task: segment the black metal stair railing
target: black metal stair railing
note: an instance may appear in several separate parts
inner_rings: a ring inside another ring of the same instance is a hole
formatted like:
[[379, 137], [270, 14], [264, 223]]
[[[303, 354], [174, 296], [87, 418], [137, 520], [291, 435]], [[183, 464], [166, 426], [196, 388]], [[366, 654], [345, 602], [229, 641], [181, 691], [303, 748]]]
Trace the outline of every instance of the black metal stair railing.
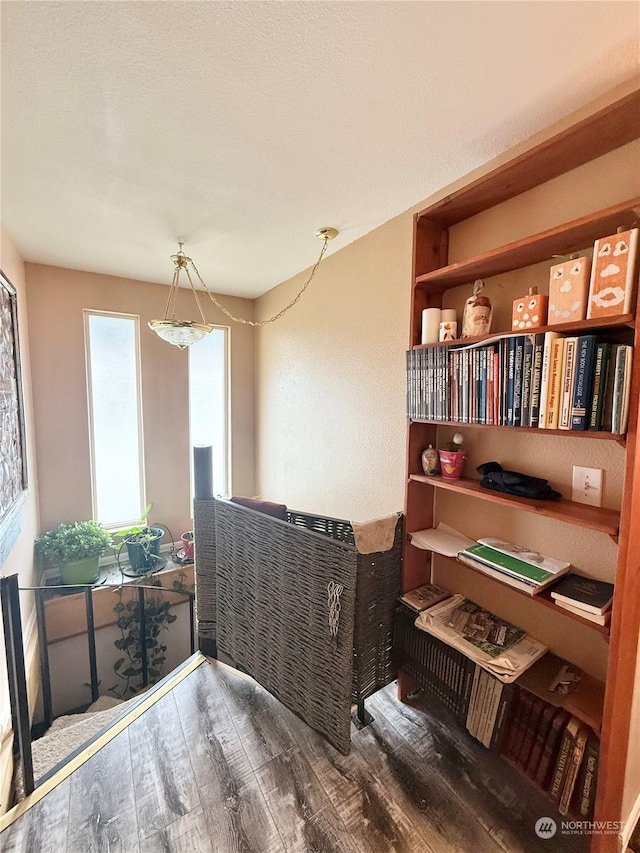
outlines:
[[[0, 593], [4, 633], [5, 650], [11, 709], [12, 728], [14, 733], [14, 756], [20, 763], [23, 773], [25, 795], [32, 793], [36, 786], [33, 773], [32, 744], [20, 606], [20, 592], [34, 592], [35, 600], [43, 712], [45, 727], [49, 728], [54, 719], [53, 710], [51, 677], [45, 613], [45, 595], [56, 589], [84, 590], [90, 678], [92, 702], [98, 700], [99, 690], [94, 613], [93, 606], [93, 585], [58, 585], [42, 587], [19, 587], [18, 576], [14, 575], [0, 578]], [[140, 618], [140, 642], [142, 687], [147, 687], [149, 683], [147, 648], [147, 632], [145, 614], [145, 590], [163, 591], [189, 599], [190, 653], [195, 653], [195, 594], [183, 588], [179, 590], [150, 585], [135, 584], [138, 594]], [[135, 585], [126, 585], [130, 590]]]

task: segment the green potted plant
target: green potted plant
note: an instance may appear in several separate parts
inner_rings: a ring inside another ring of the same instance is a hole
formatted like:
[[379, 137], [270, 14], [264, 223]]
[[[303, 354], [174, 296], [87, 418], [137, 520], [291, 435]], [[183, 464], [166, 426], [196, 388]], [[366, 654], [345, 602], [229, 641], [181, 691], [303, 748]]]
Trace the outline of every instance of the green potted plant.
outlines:
[[127, 547], [128, 560], [132, 570], [142, 574], [151, 569], [160, 561], [160, 543], [165, 531], [160, 527], [151, 525], [147, 523], [149, 513], [152, 507], [150, 503], [147, 507], [139, 525], [135, 525], [129, 528], [118, 531], [113, 534], [118, 540], [118, 557], [123, 545]]
[[90, 520], [70, 524], [60, 523], [53, 529], [40, 535], [35, 542], [36, 550], [46, 558], [55, 566], [59, 567], [61, 577], [64, 584], [89, 584], [97, 581], [99, 570], [99, 559], [112, 544], [111, 536], [98, 522]]

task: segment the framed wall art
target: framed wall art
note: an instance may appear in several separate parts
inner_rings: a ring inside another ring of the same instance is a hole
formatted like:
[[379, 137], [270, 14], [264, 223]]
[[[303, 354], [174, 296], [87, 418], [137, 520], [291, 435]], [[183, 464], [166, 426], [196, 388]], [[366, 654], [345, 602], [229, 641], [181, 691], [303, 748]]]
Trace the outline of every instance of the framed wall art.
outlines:
[[0, 271], [0, 566], [4, 561], [20, 531], [20, 509], [26, 497], [27, 474], [23, 398], [18, 328], [17, 296], [16, 291], [4, 274]]

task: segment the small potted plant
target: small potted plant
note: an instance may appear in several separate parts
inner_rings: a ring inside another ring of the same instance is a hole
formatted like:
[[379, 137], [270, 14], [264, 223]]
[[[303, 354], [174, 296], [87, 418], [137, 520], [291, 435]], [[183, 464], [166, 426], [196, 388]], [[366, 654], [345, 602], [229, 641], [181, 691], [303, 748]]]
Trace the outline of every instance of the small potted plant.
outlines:
[[98, 522], [90, 520], [68, 524], [60, 523], [52, 530], [44, 533], [35, 540], [35, 549], [55, 566], [59, 567], [61, 577], [64, 584], [91, 584], [97, 580], [99, 571], [99, 559], [109, 548], [112, 544], [111, 536]]
[[160, 543], [165, 531], [160, 527], [147, 524], [148, 517], [152, 504], [147, 506], [139, 525], [115, 532], [113, 536], [120, 540], [117, 544], [118, 548], [118, 556], [123, 545], [126, 545], [129, 563], [132, 569], [140, 574], [146, 573], [160, 562]]

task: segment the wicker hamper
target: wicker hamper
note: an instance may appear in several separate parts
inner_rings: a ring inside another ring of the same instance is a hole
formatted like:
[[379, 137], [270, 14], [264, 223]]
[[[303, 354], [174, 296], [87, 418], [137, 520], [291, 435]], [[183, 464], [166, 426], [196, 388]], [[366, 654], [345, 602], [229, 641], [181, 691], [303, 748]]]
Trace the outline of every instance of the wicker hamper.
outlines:
[[396, 677], [391, 656], [393, 613], [400, 586], [402, 516], [398, 520], [392, 549], [382, 553], [360, 554], [355, 548], [352, 528], [348, 521], [290, 511], [286, 522], [220, 498], [195, 501], [194, 524], [196, 555], [196, 597], [200, 646], [207, 653], [215, 642], [219, 653], [227, 656], [346, 755], [350, 747], [350, 704], [362, 701]]

